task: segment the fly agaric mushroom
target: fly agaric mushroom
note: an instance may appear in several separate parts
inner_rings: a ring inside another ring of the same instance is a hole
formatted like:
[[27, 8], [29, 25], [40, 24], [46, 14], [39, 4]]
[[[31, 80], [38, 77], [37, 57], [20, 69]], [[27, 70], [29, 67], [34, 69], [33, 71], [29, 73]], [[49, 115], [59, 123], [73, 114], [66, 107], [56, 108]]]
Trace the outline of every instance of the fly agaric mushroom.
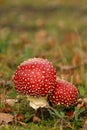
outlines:
[[77, 103], [78, 95], [78, 89], [73, 85], [69, 82], [62, 80], [58, 80], [56, 83], [56, 85], [53, 91], [50, 95], [49, 97], [49, 101], [54, 105], [62, 105], [67, 107], [72, 106], [73, 106]]
[[30, 100], [30, 106], [35, 109], [38, 109], [40, 107], [44, 107], [48, 106], [47, 97], [49, 93], [51, 93], [55, 85], [56, 79], [56, 72], [51, 62], [50, 63], [47, 59], [37, 58], [32, 58], [20, 64], [17, 69], [15, 73], [14, 72], [13, 80], [15, 87], [15, 88], [20, 94], [23, 93], [21, 94], [26, 94], [28, 97], [29, 102]]

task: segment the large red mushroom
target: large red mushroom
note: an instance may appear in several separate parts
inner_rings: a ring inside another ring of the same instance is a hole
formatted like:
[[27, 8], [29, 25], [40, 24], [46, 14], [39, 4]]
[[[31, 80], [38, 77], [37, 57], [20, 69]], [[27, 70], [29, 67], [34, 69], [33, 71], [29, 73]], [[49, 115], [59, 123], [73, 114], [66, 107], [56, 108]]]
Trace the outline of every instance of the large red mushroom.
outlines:
[[56, 79], [56, 72], [51, 62], [50, 63], [47, 59], [37, 58], [33, 58], [29, 59], [20, 64], [17, 69], [13, 76], [13, 80], [15, 87], [16, 90], [21, 94], [25, 94], [27, 95], [30, 102], [30, 106], [34, 108], [34, 109], [38, 109], [40, 107], [44, 107], [48, 106], [48, 104], [47, 100], [48, 94], [52, 92], [55, 85]]

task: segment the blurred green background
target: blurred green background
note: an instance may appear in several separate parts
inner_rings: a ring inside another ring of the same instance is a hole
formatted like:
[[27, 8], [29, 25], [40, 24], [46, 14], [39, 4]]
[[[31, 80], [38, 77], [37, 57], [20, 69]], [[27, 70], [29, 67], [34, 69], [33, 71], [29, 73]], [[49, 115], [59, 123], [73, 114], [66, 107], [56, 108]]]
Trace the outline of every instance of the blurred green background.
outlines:
[[81, 0], [74, 1], [76, 0], [71, 1], [67, 0], [49, 0], [36, 0], [38, 1], [32, 0], [17, 0], [13, 1], [9, 0], [0, 0], [0, 64], [1, 72], [6, 78], [10, 77], [10, 76], [19, 64], [22, 61], [32, 57], [43, 57], [48, 59], [52, 61], [54, 65], [58, 69], [62, 67], [63, 66], [79, 66], [79, 68], [81, 64], [86, 64], [87, 62], [87, 52], [86, 54], [87, 48], [87, 1], [85, 0], [81, 1]]

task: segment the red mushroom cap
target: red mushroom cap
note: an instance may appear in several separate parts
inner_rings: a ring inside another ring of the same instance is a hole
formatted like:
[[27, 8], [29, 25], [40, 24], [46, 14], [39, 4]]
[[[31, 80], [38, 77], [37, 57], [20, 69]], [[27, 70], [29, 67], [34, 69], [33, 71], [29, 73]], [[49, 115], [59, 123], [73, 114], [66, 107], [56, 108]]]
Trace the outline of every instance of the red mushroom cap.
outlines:
[[14, 74], [13, 79], [15, 85], [15, 89], [20, 93], [26, 94], [32, 96], [44, 96], [52, 91], [56, 80], [56, 72], [52, 64], [52, 63], [45, 59], [39, 58], [34, 58], [30, 59], [26, 61], [25, 61], [19, 66]]
[[78, 95], [78, 91], [76, 87], [69, 82], [62, 80], [58, 80], [55, 87], [53, 91], [49, 97], [50, 102], [54, 105], [58, 105], [71, 106], [75, 105], [77, 103]]

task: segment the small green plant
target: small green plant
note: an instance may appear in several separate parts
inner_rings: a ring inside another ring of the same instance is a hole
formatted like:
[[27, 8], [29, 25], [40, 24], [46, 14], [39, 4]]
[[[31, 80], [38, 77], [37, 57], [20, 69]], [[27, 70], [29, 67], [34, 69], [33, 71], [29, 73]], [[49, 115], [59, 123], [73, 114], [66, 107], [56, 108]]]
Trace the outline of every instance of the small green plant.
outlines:
[[63, 130], [63, 127], [67, 129], [73, 130], [73, 129], [77, 130], [82, 127], [84, 121], [82, 117], [83, 113], [85, 112], [85, 108], [79, 109], [76, 107], [75, 106], [75, 110], [73, 112], [73, 116], [71, 117], [67, 116], [66, 113], [66, 108], [65, 110], [63, 109], [62, 108], [61, 106], [60, 108], [56, 109], [53, 108], [49, 109], [49, 111], [51, 115], [52, 116], [58, 120], [58, 124], [56, 125], [60, 125], [60, 128], [61, 126]]
[[85, 108], [78, 109], [76, 106], [75, 109], [73, 119], [73, 124], [75, 129], [78, 130], [78, 128], [80, 128], [83, 124], [84, 123], [83, 120], [82, 116], [85, 111]]

